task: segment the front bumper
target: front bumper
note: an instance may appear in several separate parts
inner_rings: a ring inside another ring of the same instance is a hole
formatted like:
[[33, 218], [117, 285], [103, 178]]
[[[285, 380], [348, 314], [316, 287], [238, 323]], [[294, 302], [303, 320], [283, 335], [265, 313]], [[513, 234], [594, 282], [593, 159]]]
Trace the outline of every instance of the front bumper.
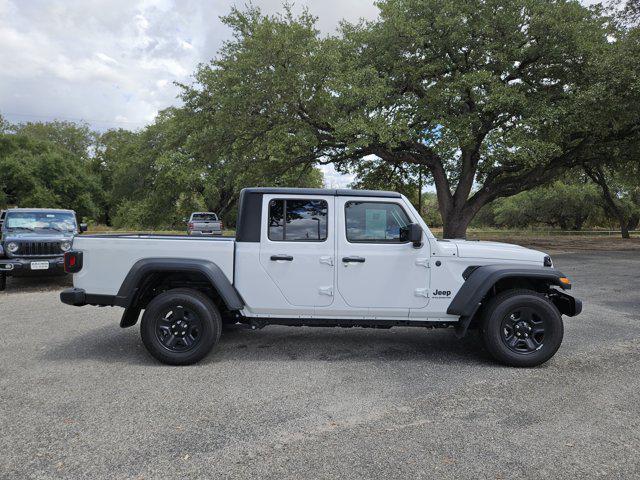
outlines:
[[582, 301], [563, 292], [553, 289], [549, 296], [552, 301], [561, 313], [571, 317], [579, 315], [582, 311]]
[[[45, 275], [53, 273], [60, 273], [64, 272], [64, 260], [63, 255], [59, 257], [47, 258], [0, 258], [0, 272], [10, 275]], [[36, 262], [41, 264], [47, 262], [49, 267], [45, 269], [32, 269], [32, 263]]]

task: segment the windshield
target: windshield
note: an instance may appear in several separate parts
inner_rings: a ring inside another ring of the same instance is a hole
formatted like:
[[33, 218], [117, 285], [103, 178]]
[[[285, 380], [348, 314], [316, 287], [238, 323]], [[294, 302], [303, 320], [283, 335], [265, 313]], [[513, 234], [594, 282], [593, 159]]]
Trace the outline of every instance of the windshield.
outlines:
[[7, 212], [5, 221], [4, 228], [8, 230], [38, 231], [43, 230], [48, 230], [66, 232], [71, 232], [76, 230], [76, 222], [75, 215], [71, 212]]
[[217, 221], [217, 218], [216, 214], [212, 213], [198, 213], [192, 215], [192, 221]]

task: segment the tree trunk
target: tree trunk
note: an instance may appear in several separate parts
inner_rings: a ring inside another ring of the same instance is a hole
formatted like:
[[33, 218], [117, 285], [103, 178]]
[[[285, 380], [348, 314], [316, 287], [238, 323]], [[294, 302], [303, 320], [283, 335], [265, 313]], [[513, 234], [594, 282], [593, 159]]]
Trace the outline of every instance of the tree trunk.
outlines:
[[454, 206], [444, 211], [441, 208], [441, 214], [443, 222], [443, 238], [448, 239], [465, 239], [468, 226], [479, 209], [479, 207], [471, 206], [466, 202], [461, 206]]
[[586, 166], [584, 168], [587, 174], [596, 184], [600, 186], [603, 196], [605, 204], [605, 211], [609, 210], [609, 213], [617, 218], [620, 226], [622, 239], [630, 239], [628, 220], [623, 211], [616, 202], [607, 182], [605, 174], [601, 167], [590, 168]]
[[621, 235], [623, 239], [630, 239], [630, 235], [628, 227], [627, 227], [626, 223], [622, 222], [621, 225]]
[[443, 221], [443, 238], [448, 239], [466, 239], [466, 231], [468, 226], [468, 222], [458, 218], [451, 218]]
[[419, 169], [418, 176], [419, 179], [418, 184], [418, 212], [421, 216], [423, 215], [422, 208], [422, 171], [423, 170]]

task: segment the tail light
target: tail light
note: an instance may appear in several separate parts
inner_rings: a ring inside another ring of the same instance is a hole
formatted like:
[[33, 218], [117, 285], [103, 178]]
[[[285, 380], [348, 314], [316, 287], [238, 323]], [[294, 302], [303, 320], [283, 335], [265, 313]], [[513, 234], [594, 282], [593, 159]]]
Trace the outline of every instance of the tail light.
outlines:
[[220, 229], [222, 230], [224, 229], [224, 225], [222, 221], [220, 221]]
[[192, 222], [189, 222], [188, 224], [188, 228], [191, 229], [193, 229], [194, 225]]
[[69, 251], [64, 254], [64, 268], [65, 272], [70, 273], [75, 273], [79, 272], [82, 268], [83, 264], [83, 255], [81, 251]]

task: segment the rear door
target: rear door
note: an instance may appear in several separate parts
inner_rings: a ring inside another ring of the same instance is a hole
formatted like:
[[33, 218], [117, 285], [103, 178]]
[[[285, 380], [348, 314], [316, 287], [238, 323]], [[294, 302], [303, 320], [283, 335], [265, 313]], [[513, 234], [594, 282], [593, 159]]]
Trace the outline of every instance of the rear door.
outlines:
[[276, 285], [292, 309], [297, 306], [316, 307], [332, 305], [334, 296], [334, 267], [335, 263], [334, 204], [335, 196], [264, 195], [262, 209], [263, 227], [260, 255], [261, 266]]
[[354, 313], [408, 316], [409, 310], [423, 308], [428, 304], [429, 266], [429, 256], [428, 241], [417, 249], [411, 243], [401, 239], [400, 230], [410, 223], [416, 222], [406, 210], [400, 200], [344, 197], [337, 197], [336, 206], [338, 214], [337, 265], [338, 291], [348, 305], [355, 309]]

